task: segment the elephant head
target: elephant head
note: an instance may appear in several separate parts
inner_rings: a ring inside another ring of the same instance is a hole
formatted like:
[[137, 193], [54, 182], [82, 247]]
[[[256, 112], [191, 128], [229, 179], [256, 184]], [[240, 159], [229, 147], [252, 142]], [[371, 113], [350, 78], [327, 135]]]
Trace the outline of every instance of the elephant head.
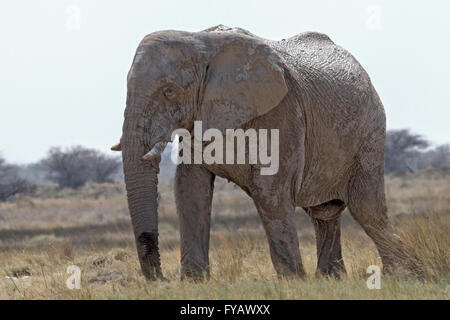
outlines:
[[127, 98], [121, 143], [111, 148], [115, 150], [122, 150], [128, 204], [133, 226], [141, 268], [145, 276], [150, 279], [162, 278], [158, 245], [157, 205], [158, 200], [157, 185], [157, 176], [161, 154], [175, 129], [182, 128], [192, 131], [195, 120], [203, 120], [203, 128], [217, 128], [221, 130], [239, 127], [254, 118], [263, 115], [279, 104], [288, 91], [284, 77], [285, 67], [276, 53], [265, 43], [255, 37], [235, 32], [205, 32], [192, 33], [176, 31], [163, 31], [147, 35], [138, 46], [127, 80]]

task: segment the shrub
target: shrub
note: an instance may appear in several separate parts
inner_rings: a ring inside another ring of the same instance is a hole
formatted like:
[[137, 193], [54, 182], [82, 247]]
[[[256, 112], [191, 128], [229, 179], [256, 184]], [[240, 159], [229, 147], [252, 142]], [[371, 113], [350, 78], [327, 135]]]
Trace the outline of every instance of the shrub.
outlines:
[[96, 183], [112, 182], [114, 176], [118, 171], [121, 166], [121, 162], [119, 158], [105, 155], [95, 149], [91, 149], [80, 146], [75, 146], [64, 149], [57, 147], [51, 148], [48, 153], [47, 157], [40, 162], [47, 172], [48, 179], [56, 183], [61, 187], [74, 188], [79, 188], [89, 181], [98, 182]]
[[24, 179], [19, 176], [19, 167], [8, 163], [2, 158], [0, 158], [0, 201], [4, 201], [14, 195], [24, 193], [30, 193], [34, 191], [36, 186]]

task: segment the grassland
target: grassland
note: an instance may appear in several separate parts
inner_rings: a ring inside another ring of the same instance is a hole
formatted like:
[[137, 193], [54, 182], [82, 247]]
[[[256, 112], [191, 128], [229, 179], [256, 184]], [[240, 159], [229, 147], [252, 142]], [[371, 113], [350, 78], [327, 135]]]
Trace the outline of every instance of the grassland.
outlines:
[[[343, 253], [348, 275], [340, 280], [315, 277], [316, 252], [313, 228], [307, 216], [299, 208], [296, 220], [303, 260], [308, 276], [303, 280], [278, 279], [272, 266], [263, 229], [251, 200], [237, 187], [222, 181], [217, 181], [213, 206], [210, 260], [212, 273], [209, 281], [197, 283], [179, 281], [179, 249], [178, 226], [171, 181], [160, 182], [161, 201], [160, 208], [160, 240], [163, 271], [168, 281], [146, 282], [139, 269], [123, 187], [119, 184], [88, 185], [79, 190], [57, 190], [53, 187], [41, 187], [36, 195], [16, 198], [8, 202], [0, 203], [0, 299], [448, 299], [450, 284], [449, 262], [450, 244], [450, 176], [434, 171], [399, 177], [387, 177], [386, 184], [389, 213], [399, 233], [407, 243], [413, 247], [424, 262], [426, 270], [426, 280], [405, 279], [383, 276], [380, 290], [369, 290], [366, 285], [366, 268], [373, 264], [382, 266], [374, 245], [346, 211], [343, 215]], [[67, 269], [71, 264], [81, 267], [81, 290], [70, 290], [66, 287]]]

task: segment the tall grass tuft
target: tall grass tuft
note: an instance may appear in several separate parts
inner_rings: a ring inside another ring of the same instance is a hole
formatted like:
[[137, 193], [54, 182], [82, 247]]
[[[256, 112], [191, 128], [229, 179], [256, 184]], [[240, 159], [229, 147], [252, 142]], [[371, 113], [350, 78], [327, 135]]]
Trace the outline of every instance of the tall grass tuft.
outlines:
[[406, 244], [413, 248], [418, 257], [422, 262], [426, 278], [432, 280], [445, 279], [449, 280], [450, 270], [449, 268], [450, 264], [450, 216], [434, 213], [427, 213], [420, 215], [416, 214], [403, 217], [397, 221], [398, 229], [399, 234]]

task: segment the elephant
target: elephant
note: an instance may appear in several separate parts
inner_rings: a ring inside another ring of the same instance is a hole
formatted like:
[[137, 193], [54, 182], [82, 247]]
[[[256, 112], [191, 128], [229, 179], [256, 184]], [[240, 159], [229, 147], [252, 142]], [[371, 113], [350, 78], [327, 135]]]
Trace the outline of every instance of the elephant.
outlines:
[[279, 169], [275, 175], [260, 175], [261, 163], [227, 164], [177, 164], [174, 191], [180, 229], [181, 279], [202, 279], [210, 277], [209, 250], [211, 211], [215, 177], [219, 176], [235, 183], [253, 200], [268, 240], [271, 260], [279, 277], [305, 277], [298, 238], [293, 218], [297, 207], [303, 208], [313, 222], [317, 247], [317, 275], [338, 276], [346, 273], [342, 255], [340, 233], [341, 212], [346, 208], [374, 242], [382, 261], [384, 271], [411, 270], [416, 267], [411, 249], [397, 236], [387, 215], [384, 188], [384, 155], [386, 124], [384, 107], [367, 73], [351, 54], [333, 42], [327, 35], [315, 32], [305, 32], [281, 41], [266, 40], [243, 29], [220, 25], [198, 32], [190, 32], [170, 30], [154, 32], [144, 37], [138, 46], [127, 79], [127, 93], [121, 141], [110, 149], [122, 152], [123, 166], [127, 197], [140, 265], [144, 276], [151, 280], [163, 279], [158, 243], [158, 177], [161, 154], [172, 138], [172, 132], [180, 127], [192, 133], [194, 121], [202, 121], [204, 129], [215, 128], [223, 132], [228, 129], [279, 129]]

